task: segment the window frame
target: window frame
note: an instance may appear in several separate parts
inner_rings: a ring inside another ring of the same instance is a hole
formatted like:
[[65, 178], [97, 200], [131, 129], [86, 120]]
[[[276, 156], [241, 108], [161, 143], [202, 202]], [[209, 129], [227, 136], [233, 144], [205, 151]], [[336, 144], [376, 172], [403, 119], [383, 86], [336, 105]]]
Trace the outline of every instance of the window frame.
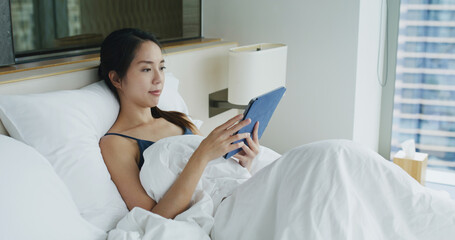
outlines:
[[[0, 0], [0, 6], [4, 6], [2, 9], [9, 15], [3, 23], [2, 28], [7, 25], [11, 29], [9, 38], [5, 38], [0, 35], [0, 40], [5, 41], [11, 41], [11, 47], [5, 50], [5, 48], [0, 48], [0, 55], [5, 55], [8, 51], [12, 52], [12, 57], [7, 61], [1, 61], [4, 59], [0, 59], [0, 67], [33, 62], [42, 61], [86, 55], [97, 53], [99, 53], [99, 45], [71, 46], [58, 49], [40, 50], [35, 50], [28, 52], [22, 52], [17, 54], [14, 49], [14, 41], [12, 31], [13, 31], [11, 11], [11, 0]], [[54, 36], [58, 24], [54, 24], [57, 17], [54, 10], [56, 6], [57, 2], [51, 1], [43, 1], [44, 5], [42, 4], [35, 6], [37, 12], [46, 12], [46, 14], [38, 14], [44, 18], [39, 21], [35, 21], [39, 24], [38, 29], [48, 29], [45, 35]], [[163, 44], [176, 43], [180, 42], [203, 39], [202, 24], [202, 7], [203, 1], [199, 0], [199, 22], [200, 27], [198, 36], [192, 37], [186, 37], [182, 36], [182, 38], [177, 40], [173, 39], [160, 41]], [[45, 24], [52, 20], [52, 27], [48, 27], [49, 24]], [[45, 41], [46, 39], [40, 37], [39, 41]]]
[[386, 85], [382, 88], [380, 121], [379, 136], [378, 153], [386, 159], [391, 160], [390, 152], [391, 148], [393, 116], [394, 100], [395, 89], [396, 67], [397, 58], [398, 38], [400, 12], [401, 0], [396, 1], [388, 1], [387, 6], [387, 37], [386, 52], [385, 56], [387, 65], [383, 70], [386, 77]]

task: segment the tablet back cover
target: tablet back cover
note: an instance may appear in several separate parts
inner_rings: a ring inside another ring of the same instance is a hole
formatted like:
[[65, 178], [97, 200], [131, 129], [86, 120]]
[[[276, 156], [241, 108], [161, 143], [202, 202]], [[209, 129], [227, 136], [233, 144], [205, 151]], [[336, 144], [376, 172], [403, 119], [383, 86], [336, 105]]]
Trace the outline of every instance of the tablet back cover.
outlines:
[[[270, 92], [253, 99], [249, 106], [245, 112], [244, 119], [251, 118], [251, 123], [239, 130], [237, 134], [242, 133], [248, 132], [252, 135], [255, 123], [259, 121], [258, 138], [260, 139], [268, 124], [272, 116], [286, 89], [285, 87], [281, 87]], [[241, 148], [229, 152], [225, 156], [226, 160], [227, 159], [241, 151]], [[248, 145], [246, 140], [244, 139], [242, 140]]]

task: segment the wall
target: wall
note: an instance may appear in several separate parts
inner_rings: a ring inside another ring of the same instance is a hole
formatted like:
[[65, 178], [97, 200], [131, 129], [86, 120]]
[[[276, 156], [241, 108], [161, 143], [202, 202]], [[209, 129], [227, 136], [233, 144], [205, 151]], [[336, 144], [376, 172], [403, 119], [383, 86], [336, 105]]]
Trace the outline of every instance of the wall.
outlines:
[[[321, 0], [317, 1], [301, 0], [284, 0], [279, 2], [270, 0], [253, 0], [247, 1], [233, 0], [227, 1], [211, 0], [203, 2], [203, 36], [208, 37], [220, 37], [224, 39], [238, 41], [240, 45], [250, 44], [260, 42], [279, 42], [288, 44], [287, 84], [288, 90], [272, 119], [268, 128], [261, 140], [261, 144], [268, 146], [280, 152], [284, 152], [298, 145], [322, 139], [340, 138], [353, 139], [354, 133], [354, 115], [356, 96], [358, 33], [360, 0], [339, 1], [333, 0]], [[365, 60], [375, 59], [377, 55], [365, 57]], [[369, 99], [357, 99], [365, 102]]]

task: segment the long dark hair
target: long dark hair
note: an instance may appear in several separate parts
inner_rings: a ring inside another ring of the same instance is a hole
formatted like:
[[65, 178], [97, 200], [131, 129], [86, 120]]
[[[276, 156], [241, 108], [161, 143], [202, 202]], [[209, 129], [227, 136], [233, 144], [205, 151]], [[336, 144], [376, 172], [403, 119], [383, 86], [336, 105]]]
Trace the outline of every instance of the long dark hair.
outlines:
[[[109, 34], [103, 41], [101, 45], [100, 56], [100, 64], [98, 70], [98, 74], [99, 78], [104, 80], [107, 85], [117, 98], [119, 100], [118, 92], [108, 76], [110, 71], [115, 71], [121, 80], [125, 76], [130, 65], [135, 56], [136, 51], [143, 42], [147, 41], [151, 41], [157, 44], [161, 49], [161, 45], [154, 35], [138, 29], [128, 28], [123, 29], [117, 30]], [[154, 118], [158, 118], [162, 117], [168, 121], [182, 128], [182, 129], [189, 128], [194, 134], [199, 132], [193, 123], [187, 120], [184, 113], [173, 111], [164, 111], [155, 106], [151, 109], [151, 113]]]

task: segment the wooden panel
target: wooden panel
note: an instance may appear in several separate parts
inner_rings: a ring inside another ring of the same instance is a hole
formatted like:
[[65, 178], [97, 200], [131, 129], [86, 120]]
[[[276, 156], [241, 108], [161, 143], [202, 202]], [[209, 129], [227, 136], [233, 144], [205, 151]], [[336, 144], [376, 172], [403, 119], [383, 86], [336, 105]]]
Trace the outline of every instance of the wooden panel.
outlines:
[[[58, 59], [47, 60], [21, 64], [12, 65], [10, 66], [0, 67], [0, 75], [2, 75], [20, 72], [52, 67], [60, 66], [64, 65], [81, 63], [82, 62], [99, 61], [99, 54], [98, 53], [94, 54], [88, 54], [77, 56], [60, 58]], [[196, 46], [202, 44], [214, 43], [221, 42], [221, 39], [212, 38], [206, 39], [202, 38], [200, 39], [196, 39], [176, 42], [166, 43], [162, 44], [164, 52], [171, 51], [175, 48], [184, 48]]]
[[[231, 110], [211, 118], [208, 117], [208, 94], [220, 90], [227, 87], [227, 75], [228, 49], [237, 46], [237, 42], [222, 42], [207, 43], [176, 47], [169, 49], [165, 55], [167, 71], [171, 72], [180, 80], [179, 91], [187, 104], [192, 118], [204, 121], [201, 131], [204, 134], [208, 134], [212, 129], [238, 113], [238, 110]], [[0, 75], [0, 94], [4, 95], [15, 94], [39, 93], [67, 89], [77, 89], [99, 80], [97, 76], [97, 67], [100, 60], [93, 60], [31, 70]], [[7, 134], [1, 123], [0, 124], [0, 134]]]

